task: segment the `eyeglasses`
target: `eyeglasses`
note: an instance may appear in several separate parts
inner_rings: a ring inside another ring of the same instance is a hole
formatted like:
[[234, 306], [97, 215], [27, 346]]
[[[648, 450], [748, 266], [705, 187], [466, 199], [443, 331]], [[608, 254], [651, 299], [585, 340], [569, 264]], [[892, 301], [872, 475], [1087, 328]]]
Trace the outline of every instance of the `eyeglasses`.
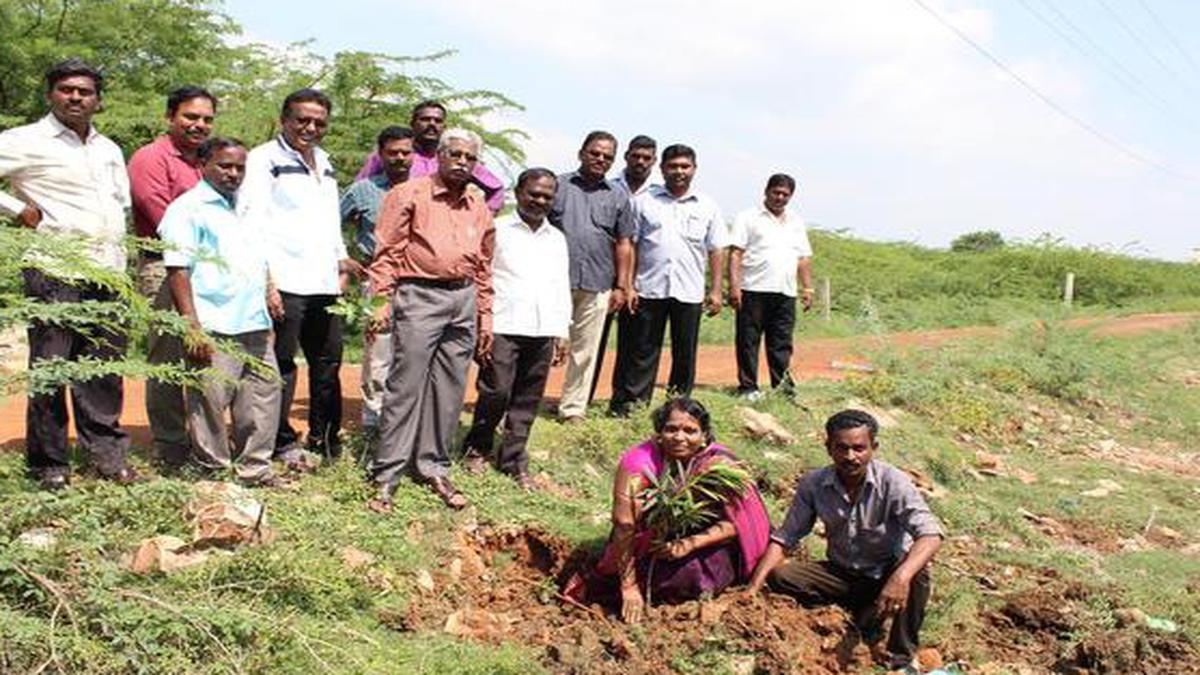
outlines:
[[465, 150], [446, 149], [442, 151], [443, 155], [450, 159], [457, 160], [465, 160], [469, 162], [477, 162], [479, 157], [475, 154]]

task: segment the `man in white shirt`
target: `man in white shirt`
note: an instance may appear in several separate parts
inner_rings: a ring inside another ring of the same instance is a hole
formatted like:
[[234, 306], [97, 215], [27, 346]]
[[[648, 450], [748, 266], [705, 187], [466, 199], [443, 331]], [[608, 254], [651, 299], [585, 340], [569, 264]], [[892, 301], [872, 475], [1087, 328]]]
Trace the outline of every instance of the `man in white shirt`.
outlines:
[[739, 213], [735, 219], [732, 234], [730, 265], [730, 303], [736, 311], [736, 354], [738, 369], [738, 393], [746, 398], [755, 399], [761, 395], [757, 386], [759, 344], [765, 335], [766, 355], [772, 387], [790, 389], [792, 383], [789, 368], [793, 347], [793, 331], [796, 323], [797, 274], [803, 283], [800, 296], [804, 311], [810, 311], [813, 297], [810, 262], [812, 251], [803, 219], [787, 207], [795, 191], [795, 179], [785, 174], [774, 174], [767, 181], [762, 205]]
[[[636, 277], [628, 301], [630, 313], [621, 315], [618, 321], [629, 322], [621, 331], [618, 360], [622, 365], [615, 377], [610, 413], [626, 417], [634, 404], [650, 402], [666, 327], [670, 323], [672, 365], [667, 390], [674, 394], [689, 395], [694, 385], [699, 326], [705, 302], [711, 317], [719, 313], [723, 305], [724, 255], [730, 233], [714, 200], [690, 188], [697, 167], [694, 149], [680, 144], [665, 147], [660, 167], [666, 186], [655, 186], [632, 200], [635, 219]], [[705, 299], [706, 263], [712, 286]]]
[[[563, 233], [546, 221], [559, 182], [549, 169], [533, 168], [523, 171], [516, 184], [517, 213], [495, 221], [496, 245], [493, 264], [494, 303], [493, 328], [495, 334], [491, 352], [482, 362], [477, 381], [478, 396], [472, 426], [464, 442], [468, 470], [482, 472], [486, 456], [492, 455], [496, 467], [526, 489], [534, 489], [528, 473], [527, 439], [541, 400], [551, 365], [562, 365], [567, 353], [565, 342], [573, 315], [567, 240]], [[493, 453], [494, 433], [502, 417], [505, 421], [503, 439], [498, 450]]]
[[338, 376], [342, 358], [343, 324], [340, 317], [326, 312], [344, 289], [350, 274], [361, 274], [361, 265], [349, 258], [341, 233], [338, 184], [327, 153], [318, 146], [328, 127], [332, 104], [324, 92], [305, 88], [288, 95], [281, 109], [281, 135], [253, 149], [248, 155], [245, 179], [238, 195], [238, 213], [249, 226], [256, 227], [263, 236], [271, 279], [278, 292], [270, 294], [271, 303], [281, 305], [282, 319], [274, 320], [275, 352], [283, 384], [275, 455], [294, 469], [306, 469], [299, 451], [299, 436], [288, 420], [297, 382], [296, 350], [302, 348], [309, 371], [308, 449], [332, 459], [340, 455], [341, 391]]
[[[49, 114], [37, 122], [0, 132], [0, 177], [8, 180], [16, 196], [0, 191], [0, 216], [14, 217], [19, 225], [79, 247], [78, 260], [55, 260], [53, 256], [30, 257], [23, 273], [26, 295], [44, 303], [113, 302], [118, 299], [113, 291], [77, 279], [80, 264], [94, 268], [99, 273], [125, 273], [126, 253], [123, 243], [126, 210], [130, 203], [128, 178], [120, 148], [94, 128], [90, 121], [99, 108], [104, 77], [96, 69], [76, 58], [55, 65], [46, 75]], [[107, 375], [69, 384], [78, 437], [101, 476], [125, 484], [140, 479], [136, 472], [125, 464], [130, 439], [119, 423], [123, 399], [123, 384], [120, 375]], [[59, 490], [68, 486], [70, 471], [67, 440], [68, 413], [65, 385], [48, 394], [30, 395], [27, 406], [26, 461], [31, 472], [39, 477], [44, 490]], [[118, 359], [124, 353], [127, 337], [122, 333], [96, 327], [86, 330], [34, 321], [28, 327], [31, 370], [45, 360]]]

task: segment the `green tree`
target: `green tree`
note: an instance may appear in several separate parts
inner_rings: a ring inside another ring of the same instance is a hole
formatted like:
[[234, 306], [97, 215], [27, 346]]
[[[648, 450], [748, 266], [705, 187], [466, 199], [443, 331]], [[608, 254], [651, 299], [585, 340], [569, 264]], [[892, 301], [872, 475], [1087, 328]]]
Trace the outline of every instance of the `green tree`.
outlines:
[[954, 239], [950, 247], [953, 252], [987, 252], [1005, 247], [1005, 242], [1001, 234], [993, 229], [984, 231], [976, 231], [964, 234]]
[[[122, 147], [127, 156], [162, 132], [165, 95], [179, 85], [196, 84], [208, 87], [220, 100], [216, 133], [236, 136], [252, 146], [269, 139], [277, 130], [280, 104], [288, 92], [304, 86], [325, 89], [335, 103], [326, 145], [344, 182], [349, 181], [373, 147], [376, 134], [383, 126], [407, 122], [413, 105], [424, 98], [439, 98], [449, 107], [448, 123], [473, 129], [483, 135], [490, 158], [501, 164], [523, 161], [520, 130], [490, 128], [486, 121], [494, 113], [520, 109], [519, 104], [500, 93], [486, 90], [461, 91], [421, 69], [453, 55], [453, 50], [424, 56], [403, 56], [355, 51], [340, 52], [330, 57], [315, 53], [310, 42], [294, 43], [281, 51], [261, 44], [239, 44], [241, 29], [214, 0], [0, 0], [0, 130], [29, 122], [45, 114], [43, 73], [53, 64], [72, 55], [90, 61], [105, 73], [104, 111], [95, 118], [98, 127]], [[36, 233], [0, 227], [0, 331], [39, 317], [87, 331], [118, 326], [129, 332], [133, 344], [150, 328], [182, 333], [184, 326], [172, 312], [156, 312], [136, 294], [129, 275], [110, 274], [77, 256], [78, 247]], [[20, 270], [30, 264], [27, 255], [32, 248], [69, 265], [82, 278], [115, 290], [120, 300], [107, 307], [49, 307], [30, 302], [21, 293]], [[197, 376], [172, 366], [150, 366], [132, 355], [121, 363], [55, 364], [38, 372], [0, 378], [0, 390], [22, 387], [43, 389], [58, 383], [113, 371], [133, 378], [150, 376], [185, 381]], [[129, 238], [130, 252], [149, 243]]]

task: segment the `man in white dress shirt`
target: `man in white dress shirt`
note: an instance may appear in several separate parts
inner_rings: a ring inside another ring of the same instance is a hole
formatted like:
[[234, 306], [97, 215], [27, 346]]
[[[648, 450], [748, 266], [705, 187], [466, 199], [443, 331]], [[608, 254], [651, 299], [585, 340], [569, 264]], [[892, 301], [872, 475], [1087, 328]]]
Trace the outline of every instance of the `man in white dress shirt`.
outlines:
[[[699, 327], [704, 303], [711, 317], [719, 313], [723, 305], [724, 255], [730, 234], [715, 200], [690, 188], [697, 166], [694, 149], [678, 144], [664, 148], [660, 168], [666, 185], [653, 187], [633, 199], [636, 255], [636, 277], [627, 302], [631, 311], [618, 319], [629, 324], [620, 331], [618, 368], [609, 412], [626, 417], [634, 404], [647, 404], [651, 399], [666, 327], [669, 321], [671, 333], [671, 368], [667, 391], [687, 396], [694, 386]], [[706, 263], [712, 284], [705, 299]]]
[[761, 396], [757, 384], [759, 346], [765, 336], [767, 362], [772, 387], [790, 389], [792, 384], [789, 368], [793, 347], [793, 333], [796, 317], [797, 275], [802, 283], [800, 298], [805, 312], [810, 310], [813, 298], [810, 263], [812, 251], [803, 219], [787, 206], [795, 191], [795, 179], [785, 174], [775, 174], [768, 179], [762, 204], [737, 214], [733, 225], [730, 261], [730, 303], [736, 311], [736, 354], [738, 369], [738, 393], [753, 400]]
[[349, 258], [341, 233], [338, 184], [327, 153], [318, 146], [328, 127], [332, 104], [325, 94], [315, 89], [302, 89], [288, 95], [281, 109], [281, 135], [253, 149], [247, 157], [246, 175], [238, 197], [238, 213], [249, 226], [258, 228], [263, 238], [273, 287], [269, 289], [269, 308], [274, 319], [275, 351], [283, 386], [275, 455], [295, 469], [306, 469], [299, 451], [299, 436], [288, 420], [297, 382], [296, 350], [302, 348], [309, 371], [309, 404], [307, 449], [331, 459], [340, 455], [341, 391], [338, 376], [342, 358], [343, 324], [340, 317], [326, 312], [344, 289], [350, 274], [362, 274], [361, 265]]
[[[77, 263], [92, 266], [99, 272], [124, 274], [127, 255], [123, 244], [126, 211], [130, 206], [129, 185], [121, 149], [92, 126], [92, 118], [99, 108], [104, 77], [97, 70], [79, 59], [68, 59], [46, 73], [48, 114], [37, 122], [0, 132], [0, 177], [8, 180], [15, 195], [0, 191], [0, 216], [15, 218], [17, 224], [80, 246], [80, 261], [56, 261], [47, 257], [30, 258], [23, 274], [26, 295], [43, 303], [114, 302], [117, 294], [106, 288], [78, 280]], [[118, 374], [70, 383], [77, 434], [100, 476], [125, 484], [140, 479], [125, 463], [130, 439], [119, 423], [124, 386]], [[60, 490], [69, 485], [67, 386], [50, 393], [30, 396], [27, 406], [26, 460], [29, 471], [40, 479], [43, 489]], [[98, 327], [87, 330], [35, 321], [28, 328], [31, 369], [44, 360], [117, 359], [124, 353], [127, 336]]]
[[[573, 316], [567, 239], [561, 231], [546, 221], [558, 187], [556, 176], [546, 168], [530, 168], [520, 174], [516, 187], [517, 212], [495, 222], [493, 345], [489, 356], [483, 358], [477, 382], [478, 395], [472, 427], [464, 442], [468, 470], [482, 472], [487, 455], [492, 455], [496, 467], [526, 489], [534, 489], [528, 473], [527, 439], [541, 400], [551, 365], [561, 365], [567, 354], [565, 342]], [[493, 453], [495, 429], [504, 418], [504, 436], [499, 449]]]

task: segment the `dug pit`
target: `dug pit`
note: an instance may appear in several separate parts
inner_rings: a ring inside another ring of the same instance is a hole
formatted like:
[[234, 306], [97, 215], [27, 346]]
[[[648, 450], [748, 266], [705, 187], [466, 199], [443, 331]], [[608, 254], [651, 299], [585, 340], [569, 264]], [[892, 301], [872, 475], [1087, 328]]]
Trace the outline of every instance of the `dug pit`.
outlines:
[[830, 673], [871, 668], [868, 650], [856, 640], [844, 612], [837, 608], [804, 609], [786, 597], [770, 596], [747, 599], [731, 594], [715, 599], [651, 608], [642, 626], [627, 626], [616, 617], [616, 607], [574, 605], [557, 593], [563, 578], [594, 563], [594, 551], [576, 550], [563, 540], [531, 529], [499, 530], [481, 528], [473, 532], [460, 532], [454, 545], [403, 615], [379, 618], [403, 631], [442, 631], [467, 639], [493, 643], [506, 641], [539, 649], [542, 662], [553, 672], [582, 673], [677, 673], [682, 663], [724, 664], [721, 670], [750, 673]]

